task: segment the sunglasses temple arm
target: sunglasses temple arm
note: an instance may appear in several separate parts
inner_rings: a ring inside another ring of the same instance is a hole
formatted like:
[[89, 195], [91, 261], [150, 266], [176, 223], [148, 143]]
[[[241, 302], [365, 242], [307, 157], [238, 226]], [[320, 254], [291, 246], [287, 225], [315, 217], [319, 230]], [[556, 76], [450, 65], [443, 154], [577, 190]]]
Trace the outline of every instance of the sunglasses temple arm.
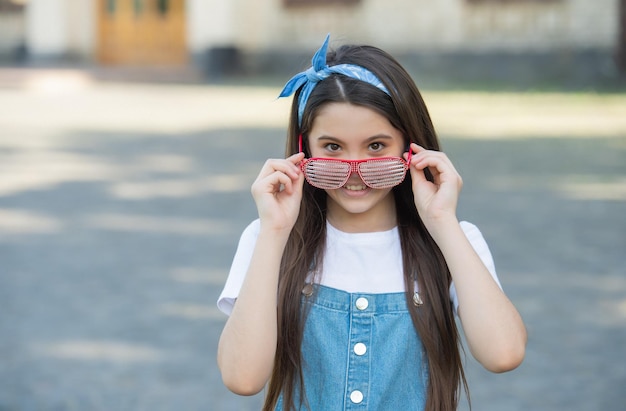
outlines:
[[298, 146], [299, 152], [303, 152], [303, 141], [302, 134], [299, 135]]

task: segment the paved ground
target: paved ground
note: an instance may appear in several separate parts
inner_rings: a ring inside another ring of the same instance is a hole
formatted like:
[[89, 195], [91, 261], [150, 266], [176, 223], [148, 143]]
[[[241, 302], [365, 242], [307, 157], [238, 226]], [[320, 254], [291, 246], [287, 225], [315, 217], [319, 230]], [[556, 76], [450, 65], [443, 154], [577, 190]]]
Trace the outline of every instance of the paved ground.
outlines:
[[[214, 307], [242, 228], [256, 215], [248, 188], [265, 157], [281, 155], [287, 102], [275, 101], [276, 87], [234, 88], [200, 85], [98, 84], [86, 72], [67, 70], [57, 72], [0, 70], [0, 411], [129, 410], [259, 410], [261, 397], [240, 398], [224, 390], [215, 363], [216, 343], [225, 318]], [[469, 358], [468, 373], [475, 411], [530, 410], [616, 411], [626, 409], [626, 217], [626, 96], [430, 93], [425, 93], [446, 149], [466, 181], [459, 214], [480, 226], [492, 249], [503, 285], [525, 318], [530, 334], [527, 359], [517, 371], [502, 375], [487, 374]]]

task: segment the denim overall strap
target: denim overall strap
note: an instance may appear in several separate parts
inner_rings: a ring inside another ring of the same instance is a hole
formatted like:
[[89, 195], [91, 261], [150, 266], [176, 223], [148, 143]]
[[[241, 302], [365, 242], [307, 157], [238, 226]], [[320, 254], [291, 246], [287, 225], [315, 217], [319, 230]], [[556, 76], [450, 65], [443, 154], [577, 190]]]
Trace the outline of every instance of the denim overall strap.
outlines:
[[[302, 347], [304, 383], [306, 396], [302, 409], [319, 410], [368, 410], [373, 411], [424, 410], [428, 380], [428, 370], [421, 342], [413, 326], [404, 293], [374, 294], [350, 293], [323, 286], [315, 286], [311, 297], [303, 297], [303, 309], [308, 310]], [[276, 409], [282, 411], [282, 396]], [[300, 399], [300, 393], [296, 393], [296, 399]]]

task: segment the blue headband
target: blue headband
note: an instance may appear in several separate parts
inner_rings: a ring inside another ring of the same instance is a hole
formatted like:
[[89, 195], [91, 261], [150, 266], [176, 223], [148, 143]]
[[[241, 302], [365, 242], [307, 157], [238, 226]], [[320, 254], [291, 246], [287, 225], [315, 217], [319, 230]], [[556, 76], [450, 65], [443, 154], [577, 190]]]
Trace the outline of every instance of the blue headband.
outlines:
[[360, 66], [349, 64], [341, 64], [328, 67], [326, 60], [327, 51], [330, 35], [327, 35], [322, 47], [315, 54], [312, 59], [312, 67], [305, 71], [295, 75], [286, 84], [279, 97], [285, 97], [289, 96], [302, 86], [298, 101], [298, 125], [301, 126], [303, 113], [310, 95], [317, 83], [325, 79], [334, 73], [341, 74], [371, 84], [389, 95], [390, 93], [381, 81], [370, 71]]

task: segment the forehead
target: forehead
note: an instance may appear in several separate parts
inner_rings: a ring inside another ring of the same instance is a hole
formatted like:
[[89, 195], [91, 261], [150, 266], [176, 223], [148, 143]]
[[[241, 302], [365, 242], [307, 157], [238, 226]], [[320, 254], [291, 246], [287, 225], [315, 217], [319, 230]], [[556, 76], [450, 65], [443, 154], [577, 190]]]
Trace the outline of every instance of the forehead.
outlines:
[[391, 124], [388, 119], [376, 110], [363, 106], [355, 105], [348, 103], [329, 103], [320, 108], [316, 116], [313, 121], [311, 130], [309, 134], [309, 139], [317, 139], [326, 137], [330, 137], [341, 140], [347, 140], [351, 141], [356, 140], [367, 139], [377, 135], [384, 135], [397, 139], [401, 142], [403, 140], [402, 133]]

